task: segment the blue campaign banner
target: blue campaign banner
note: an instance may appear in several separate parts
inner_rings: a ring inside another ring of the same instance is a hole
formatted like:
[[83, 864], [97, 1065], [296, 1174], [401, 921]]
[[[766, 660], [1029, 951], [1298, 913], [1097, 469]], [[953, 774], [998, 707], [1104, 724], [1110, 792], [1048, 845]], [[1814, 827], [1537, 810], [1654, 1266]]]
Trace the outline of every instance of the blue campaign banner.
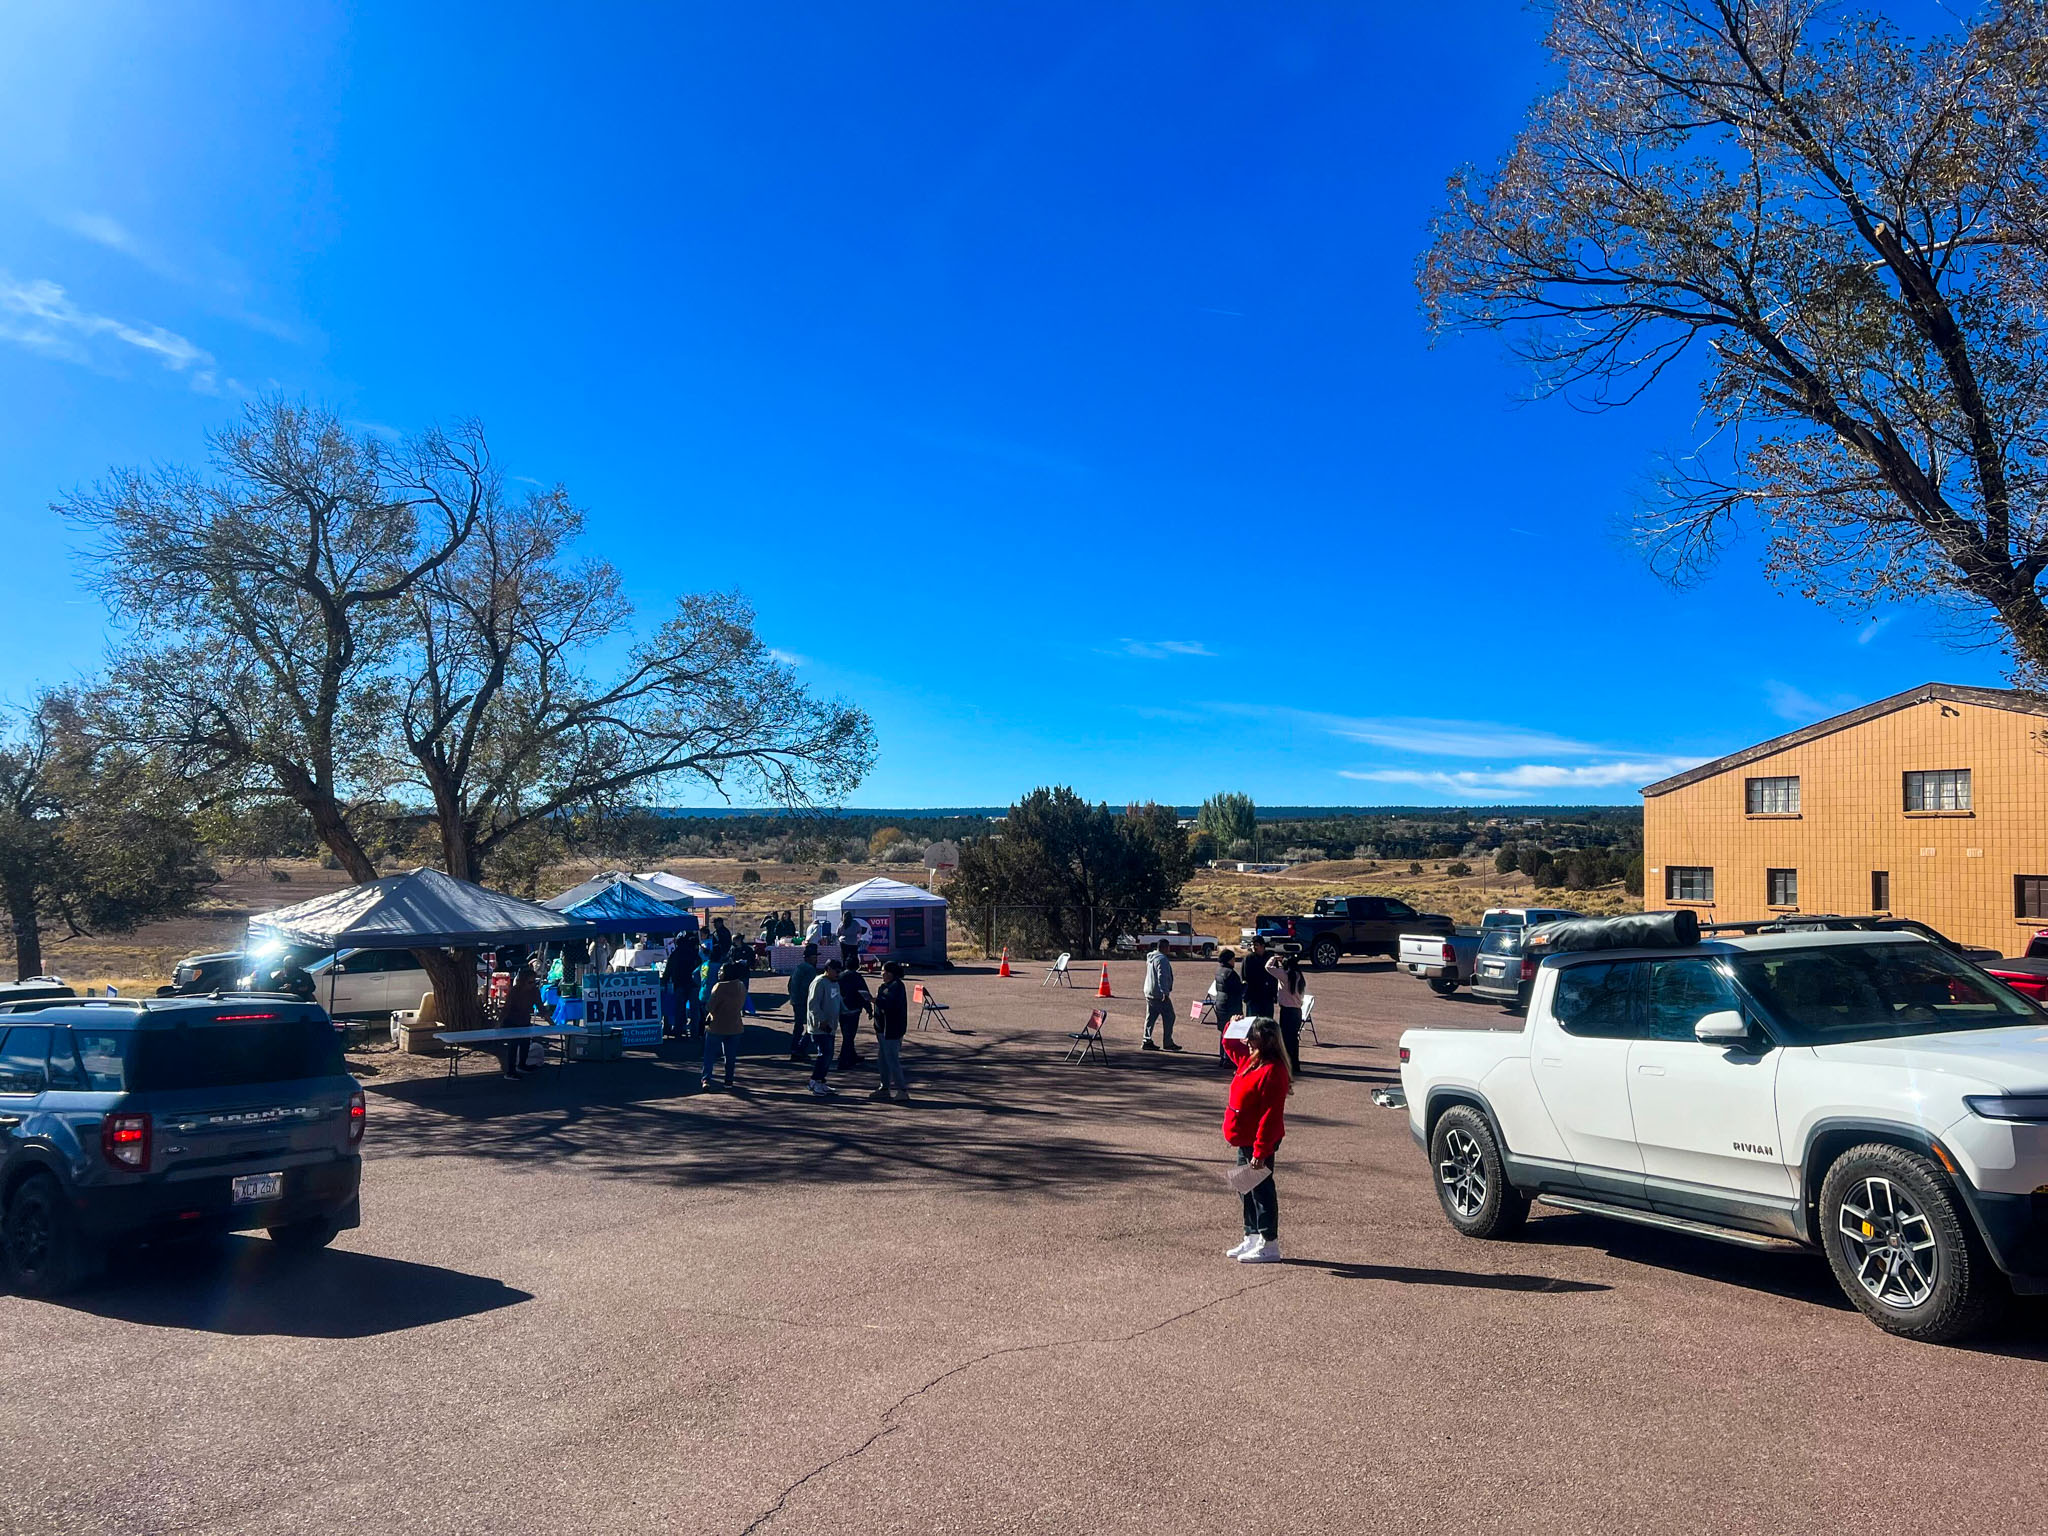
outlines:
[[612, 1025], [624, 1028], [624, 1044], [629, 1048], [651, 1046], [659, 1041], [662, 1021], [660, 974], [652, 969], [604, 973], [587, 978], [584, 990], [587, 1025]]

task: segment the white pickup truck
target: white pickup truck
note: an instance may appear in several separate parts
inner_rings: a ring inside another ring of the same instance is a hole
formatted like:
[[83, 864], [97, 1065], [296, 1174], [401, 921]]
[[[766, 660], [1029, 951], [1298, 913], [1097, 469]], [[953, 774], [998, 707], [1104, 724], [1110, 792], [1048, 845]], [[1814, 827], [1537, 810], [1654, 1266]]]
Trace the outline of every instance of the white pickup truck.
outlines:
[[[1759, 1248], [1821, 1248], [1848, 1298], [1885, 1330], [1930, 1342], [1961, 1338], [1989, 1323], [2007, 1293], [2048, 1293], [2048, 1015], [1965, 960], [1913, 935], [1813, 932], [1686, 940], [1684, 923], [1664, 947], [1599, 948], [1602, 921], [1578, 922], [1571, 950], [1541, 959], [1521, 1029], [1406, 1031], [1398, 1047], [1413, 1135], [1425, 1146], [1440, 1203], [1452, 1226], [1471, 1237], [1504, 1238], [1520, 1229], [1532, 1201]], [[1644, 918], [1613, 920], [1617, 937], [1641, 945]]]
[[1426, 934], [1405, 934], [1400, 936], [1397, 967], [1404, 972], [1424, 978], [1432, 990], [1443, 996], [1453, 995], [1459, 985], [1472, 980], [1482, 936], [1477, 930], [1464, 929], [1448, 935]]
[[1181, 921], [1162, 922], [1157, 930], [1143, 934], [1121, 936], [1117, 942], [1121, 950], [1151, 950], [1163, 939], [1168, 943], [1170, 955], [1213, 957], [1221, 946], [1218, 937], [1198, 934], [1191, 923]]

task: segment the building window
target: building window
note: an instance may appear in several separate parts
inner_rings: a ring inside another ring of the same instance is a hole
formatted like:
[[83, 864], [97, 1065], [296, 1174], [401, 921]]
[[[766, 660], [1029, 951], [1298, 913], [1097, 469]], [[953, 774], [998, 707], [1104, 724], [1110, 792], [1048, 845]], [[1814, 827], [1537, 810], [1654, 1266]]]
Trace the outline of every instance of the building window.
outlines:
[[1888, 871], [1872, 871], [1870, 879], [1870, 898], [1871, 910], [1875, 913], [1887, 913], [1891, 909], [1889, 875]]
[[1752, 778], [1746, 781], [1746, 813], [1755, 816], [1798, 815], [1800, 811], [1800, 779], [1796, 776]]
[[1714, 870], [1710, 867], [1688, 866], [1668, 866], [1666, 873], [1667, 900], [1692, 903], [1713, 903]]
[[2014, 877], [2015, 897], [2015, 914], [2017, 918], [2029, 920], [2048, 920], [2048, 876], [2020, 875]]
[[1909, 812], [1951, 812], [1971, 810], [1971, 770], [1908, 771], [1904, 776], [1904, 807]]
[[1767, 905], [1774, 907], [1797, 907], [1797, 871], [1793, 869], [1767, 869]]

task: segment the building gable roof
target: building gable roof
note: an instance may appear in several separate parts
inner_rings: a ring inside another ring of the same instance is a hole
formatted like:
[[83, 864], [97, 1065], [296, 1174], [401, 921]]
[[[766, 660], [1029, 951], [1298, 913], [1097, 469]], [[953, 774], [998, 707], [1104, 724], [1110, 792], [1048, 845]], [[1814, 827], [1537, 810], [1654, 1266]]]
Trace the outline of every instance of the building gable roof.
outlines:
[[2048, 715], [2048, 697], [2027, 691], [1934, 683], [1926, 683], [1705, 763], [1641, 788], [1640, 793], [1647, 798], [1669, 793], [1789, 749], [1921, 703], [1942, 701], [2037, 715]]

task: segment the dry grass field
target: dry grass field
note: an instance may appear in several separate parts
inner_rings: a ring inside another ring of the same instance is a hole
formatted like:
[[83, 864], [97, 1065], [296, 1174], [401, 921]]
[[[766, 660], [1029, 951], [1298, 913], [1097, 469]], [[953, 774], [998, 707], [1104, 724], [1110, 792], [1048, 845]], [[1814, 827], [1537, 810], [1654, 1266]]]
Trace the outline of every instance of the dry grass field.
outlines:
[[[1359, 893], [1396, 895], [1421, 910], [1446, 912], [1461, 922], [1473, 922], [1487, 906], [1542, 902], [1602, 914], [1640, 909], [1641, 902], [1615, 885], [1588, 892], [1536, 891], [1526, 876], [1498, 876], [1484, 863], [1471, 876], [1453, 877], [1444, 872], [1447, 861], [1425, 861], [1422, 874], [1410, 874], [1408, 861], [1333, 861], [1307, 865], [1277, 876], [1203, 870], [1192, 879], [1177, 913], [1230, 944], [1258, 913], [1306, 913], [1315, 899]], [[184, 917], [144, 927], [132, 935], [73, 938], [45, 936], [45, 968], [82, 988], [116, 986], [125, 995], [146, 994], [168, 980], [175, 963], [186, 954], [237, 947], [252, 916], [332, 891], [347, 883], [339, 871], [323, 869], [312, 859], [222, 864], [221, 879], [198, 909]], [[664, 861], [672, 872], [734, 893], [739, 902], [734, 928], [750, 935], [769, 911], [793, 910], [803, 922], [810, 900], [837, 887], [880, 875], [921, 884], [926, 872], [917, 865], [836, 863], [833, 879], [820, 879], [821, 867], [718, 859]], [[950, 927], [955, 960], [981, 957], [981, 926], [961, 912]], [[564, 888], [594, 872], [582, 865], [559, 869], [541, 885], [544, 892]], [[12, 977], [13, 953], [0, 946], [0, 967]]]

